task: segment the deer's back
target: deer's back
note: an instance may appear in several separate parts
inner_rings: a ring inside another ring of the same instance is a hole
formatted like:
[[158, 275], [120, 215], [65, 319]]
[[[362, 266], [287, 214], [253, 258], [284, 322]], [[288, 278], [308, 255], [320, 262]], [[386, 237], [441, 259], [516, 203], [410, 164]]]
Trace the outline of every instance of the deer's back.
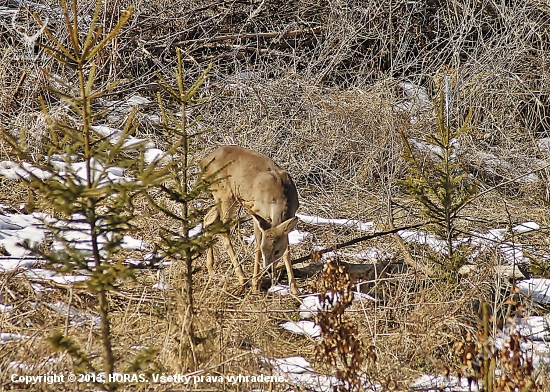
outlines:
[[298, 197], [296, 188], [289, 174], [268, 157], [257, 152], [237, 146], [224, 146], [217, 149], [203, 159], [202, 164], [207, 167], [205, 172], [207, 176], [218, 172], [216, 177], [222, 180], [212, 185], [212, 193], [217, 200], [228, 200], [239, 201], [245, 208], [267, 219], [271, 218], [275, 221], [288, 219], [294, 216], [298, 206]]

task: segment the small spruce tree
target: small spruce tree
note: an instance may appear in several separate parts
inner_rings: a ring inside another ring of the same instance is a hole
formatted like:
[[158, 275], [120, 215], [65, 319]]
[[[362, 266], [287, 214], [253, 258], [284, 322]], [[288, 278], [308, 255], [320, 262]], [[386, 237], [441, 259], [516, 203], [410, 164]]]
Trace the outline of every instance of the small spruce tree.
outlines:
[[[96, 58], [121, 31], [131, 16], [133, 7], [123, 11], [118, 22], [111, 31], [104, 33], [98, 24], [102, 0], [97, 0], [88, 30], [81, 31], [82, 20], [78, 17], [78, 0], [73, 0], [71, 4], [60, 0], [64, 24], [68, 36], [66, 44], [45, 27], [44, 31], [50, 42], [43, 45], [46, 52], [73, 77], [66, 80], [45, 72], [49, 81], [56, 81], [47, 88], [68, 106], [74, 121], [70, 123], [57, 121], [50, 117], [45, 102], [41, 99], [49, 131], [43, 149], [44, 153], [32, 159], [18, 140], [7, 132], [3, 132], [5, 139], [22, 160], [33, 164], [23, 166], [30, 186], [53, 212], [54, 218], [45, 220], [44, 225], [52, 235], [55, 246], [50, 248], [28, 246], [31, 251], [45, 259], [49, 268], [64, 272], [81, 272], [87, 274], [86, 287], [98, 297], [102, 347], [103, 345], [102, 366], [107, 383], [101, 385], [109, 390], [117, 390], [118, 384], [109, 382], [108, 376], [115, 372], [116, 356], [114, 352], [109, 309], [108, 292], [117, 289], [121, 280], [132, 276], [132, 268], [124, 262], [124, 235], [132, 231], [139, 216], [134, 212], [134, 201], [149, 190], [169, 180], [170, 162], [162, 167], [156, 161], [148, 165], [144, 159], [146, 143], [128, 139], [136, 128], [133, 114], [127, 119], [123, 130], [115, 135], [106, 134], [94, 126], [102, 121], [103, 113], [94, 109], [94, 101], [114, 91], [117, 82], [103, 87], [98, 86]], [[68, 352], [73, 358], [76, 372], [97, 372], [96, 365], [74, 340], [57, 331], [48, 339], [55, 350]], [[136, 356], [129, 366], [129, 370], [144, 369], [156, 356], [156, 350], [147, 349]]]
[[[186, 332], [187, 345], [180, 342], [178, 353], [180, 357], [185, 357], [186, 368], [195, 369], [199, 365], [195, 347], [200, 340], [195, 331], [195, 319], [196, 315], [193, 292], [193, 276], [196, 271], [193, 267], [194, 262], [212, 244], [213, 236], [228, 229], [219, 219], [205, 230], [190, 233], [191, 229], [200, 227], [207, 211], [204, 203], [193, 202], [204, 195], [215, 180], [216, 174], [207, 177], [193, 159], [197, 152], [192, 146], [201, 132], [192, 132], [201, 118], [200, 116], [190, 120], [188, 114], [190, 108], [206, 101], [197, 94], [209, 75], [211, 65], [187, 88], [184, 82], [184, 72], [181, 51], [177, 49], [177, 64], [175, 70], [175, 87], [158, 73], [160, 87], [165, 94], [165, 99], [159, 92], [158, 99], [161, 112], [163, 132], [171, 148], [167, 151], [167, 155], [173, 158], [167, 174], [170, 180], [157, 186], [163, 196], [155, 198], [149, 194], [150, 203], [180, 225], [179, 230], [175, 230], [167, 225], [161, 228], [163, 235], [160, 243], [161, 257], [179, 262], [183, 261], [185, 268], [184, 287], [175, 293], [182, 293], [184, 306], [174, 309], [181, 318], [182, 329]], [[176, 113], [167, 109], [167, 101], [180, 110]]]
[[443, 265], [445, 272], [455, 274], [463, 263], [463, 258], [454, 243], [457, 233], [457, 221], [460, 217], [459, 212], [476, 197], [477, 191], [476, 184], [466, 184], [467, 174], [461, 170], [461, 165], [456, 156], [455, 143], [458, 137], [471, 129], [470, 122], [472, 111], [470, 110], [465, 120], [458, 130], [450, 126], [445, 114], [445, 99], [441, 92], [437, 106], [437, 129], [436, 133], [428, 135], [426, 141], [431, 148], [430, 153], [425, 156], [420, 157], [414, 152], [404, 131], [400, 132], [404, 144], [405, 152], [404, 156], [408, 164], [409, 176], [401, 183], [412, 198], [420, 204], [420, 214], [434, 223], [430, 225], [435, 233], [444, 238], [447, 246], [447, 251]]

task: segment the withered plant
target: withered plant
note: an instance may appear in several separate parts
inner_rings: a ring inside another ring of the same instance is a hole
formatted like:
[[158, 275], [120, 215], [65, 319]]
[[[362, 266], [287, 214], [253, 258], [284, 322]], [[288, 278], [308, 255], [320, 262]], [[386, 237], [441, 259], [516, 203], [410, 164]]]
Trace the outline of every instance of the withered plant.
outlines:
[[495, 343], [495, 338], [491, 333], [492, 328], [491, 323], [493, 318], [489, 303], [481, 303], [482, 317], [481, 324], [476, 334], [468, 332], [464, 340], [454, 344], [454, 354], [460, 358], [460, 367], [459, 376], [465, 376], [471, 383], [475, 382], [481, 391], [488, 392], [537, 391], [538, 387], [534, 380], [534, 370], [532, 359], [527, 351], [523, 350], [520, 344], [526, 340], [518, 332], [514, 331], [514, 325], [510, 325], [509, 336], [503, 339], [502, 348], [498, 348]]
[[322, 342], [317, 346], [317, 356], [336, 369], [336, 377], [343, 383], [337, 387], [341, 391], [362, 391], [362, 380], [363, 372], [362, 367], [365, 361], [365, 348], [358, 336], [358, 326], [345, 316], [345, 312], [351, 305], [354, 297], [353, 286], [348, 273], [337, 257], [327, 261], [317, 283], [317, 289], [320, 294], [322, 308], [315, 318], [316, 323], [321, 327]]

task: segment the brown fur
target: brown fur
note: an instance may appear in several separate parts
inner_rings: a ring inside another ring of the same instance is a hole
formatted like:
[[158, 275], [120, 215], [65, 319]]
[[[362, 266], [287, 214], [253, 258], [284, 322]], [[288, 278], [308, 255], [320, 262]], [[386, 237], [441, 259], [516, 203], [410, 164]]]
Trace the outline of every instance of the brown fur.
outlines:
[[[295, 213], [299, 206], [297, 190], [289, 174], [265, 155], [237, 146], [224, 146], [215, 150], [202, 161], [206, 177], [215, 173], [219, 180], [210, 188], [217, 204], [205, 216], [204, 223], [206, 227], [218, 218], [226, 222], [235, 217], [240, 205], [253, 215], [256, 242], [253, 286], [257, 288], [260, 269], [260, 259], [263, 259], [263, 267], [266, 268], [283, 255], [288, 274], [290, 287], [293, 294], [299, 294], [294, 279], [288, 247], [288, 234], [297, 224]], [[225, 235], [222, 239], [225, 248], [234, 265], [236, 274], [242, 285], [245, 281], [245, 277], [231, 244], [229, 236]], [[213, 274], [213, 251], [211, 247], [207, 254], [207, 265], [209, 272]]]

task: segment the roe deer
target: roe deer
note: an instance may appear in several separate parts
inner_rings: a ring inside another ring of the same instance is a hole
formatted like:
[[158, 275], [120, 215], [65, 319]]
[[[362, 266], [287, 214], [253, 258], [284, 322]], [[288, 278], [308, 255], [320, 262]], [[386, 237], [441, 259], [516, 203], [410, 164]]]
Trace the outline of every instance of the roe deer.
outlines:
[[[255, 243], [255, 259], [252, 285], [254, 289], [259, 289], [260, 258], [263, 259], [263, 268], [266, 268], [283, 256], [287, 271], [290, 289], [293, 294], [299, 294], [294, 278], [288, 246], [288, 234], [298, 223], [295, 213], [299, 206], [297, 190], [289, 174], [264, 155], [238, 146], [231, 145], [218, 148], [202, 160], [201, 164], [205, 169], [204, 176], [215, 175], [219, 180], [212, 185], [211, 189], [216, 205], [206, 215], [204, 219], [205, 229], [218, 218], [225, 222], [235, 217], [240, 206], [252, 214], [254, 223]], [[221, 240], [234, 266], [235, 272], [241, 284], [245, 284], [245, 276], [235, 254], [228, 234], [223, 234]], [[213, 248], [209, 247], [207, 254], [207, 267], [210, 274], [214, 274], [213, 263]]]

